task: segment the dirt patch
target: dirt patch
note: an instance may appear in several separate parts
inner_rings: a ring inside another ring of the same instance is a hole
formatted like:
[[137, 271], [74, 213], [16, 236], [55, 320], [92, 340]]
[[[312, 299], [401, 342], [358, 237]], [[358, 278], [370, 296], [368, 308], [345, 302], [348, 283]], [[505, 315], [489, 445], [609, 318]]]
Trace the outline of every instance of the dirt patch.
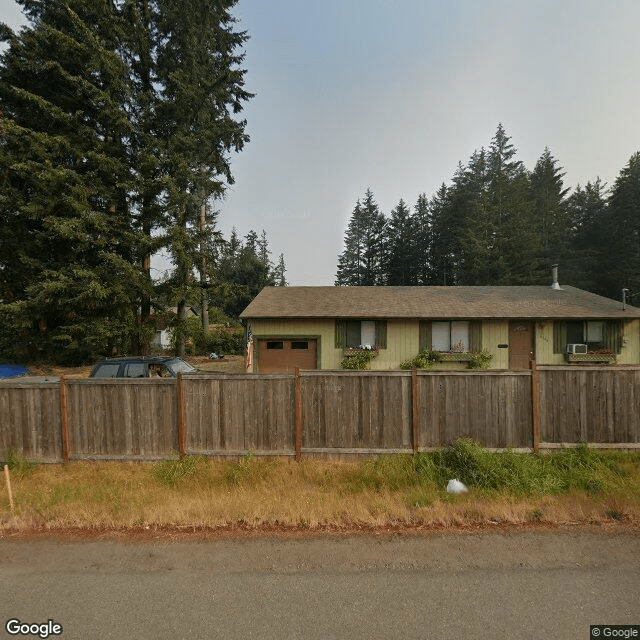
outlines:
[[331, 537], [374, 536], [426, 536], [445, 533], [454, 534], [553, 532], [578, 532], [601, 533], [612, 535], [640, 535], [640, 529], [636, 524], [611, 522], [593, 523], [531, 523], [523, 524], [501, 523], [473, 523], [455, 526], [433, 525], [374, 525], [353, 523], [348, 525], [327, 524], [310, 527], [275, 523], [253, 526], [242, 521], [213, 527], [199, 526], [152, 525], [127, 528], [98, 527], [94, 528], [69, 527], [65, 528], [35, 528], [15, 531], [7, 530], [0, 532], [0, 539], [25, 540], [48, 539], [81, 540], [114, 540], [135, 542], [176, 541], [191, 541], [225, 539], [264, 538], [275, 537], [287, 539], [301, 539]]

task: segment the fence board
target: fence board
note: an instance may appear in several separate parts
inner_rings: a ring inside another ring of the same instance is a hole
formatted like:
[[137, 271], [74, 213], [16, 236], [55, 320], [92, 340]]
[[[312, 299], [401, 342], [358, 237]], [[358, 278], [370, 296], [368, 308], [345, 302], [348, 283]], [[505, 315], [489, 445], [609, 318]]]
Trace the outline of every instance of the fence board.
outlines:
[[[304, 455], [363, 455], [413, 450], [412, 374], [408, 371], [385, 372], [305, 371], [300, 374], [302, 429], [302, 451]], [[293, 375], [212, 375], [184, 376], [186, 450], [191, 454], [237, 457], [249, 449], [258, 455], [292, 456], [295, 451], [295, 396]], [[87, 380], [67, 379], [70, 459], [102, 459], [153, 460], [168, 457], [178, 449], [177, 386], [174, 380]], [[531, 372], [419, 371], [416, 380], [420, 450], [451, 444], [459, 437], [471, 437], [491, 449], [533, 447]], [[585, 440], [595, 445], [640, 447], [640, 367], [542, 367], [537, 368], [539, 379], [539, 417], [542, 449]], [[53, 462], [62, 460], [59, 384], [23, 381], [0, 384], [0, 453], [12, 446], [29, 459]]]
[[62, 447], [60, 417], [60, 397], [58, 383], [38, 383], [34, 385], [2, 383], [0, 387], [0, 455], [9, 449], [14, 449], [27, 459], [48, 462], [62, 462]]
[[70, 447], [71, 459], [120, 459], [131, 455], [141, 459], [167, 457], [177, 450], [177, 403], [175, 382], [166, 380], [122, 381], [116, 380], [109, 384], [94, 385], [85, 381], [67, 380]]
[[532, 447], [531, 426], [531, 392], [530, 375], [493, 375], [489, 373], [470, 375], [450, 375], [439, 372], [418, 372], [418, 391], [421, 407], [419, 424], [420, 428], [420, 441], [427, 447], [447, 445], [461, 437], [472, 438], [491, 448], [518, 447]]

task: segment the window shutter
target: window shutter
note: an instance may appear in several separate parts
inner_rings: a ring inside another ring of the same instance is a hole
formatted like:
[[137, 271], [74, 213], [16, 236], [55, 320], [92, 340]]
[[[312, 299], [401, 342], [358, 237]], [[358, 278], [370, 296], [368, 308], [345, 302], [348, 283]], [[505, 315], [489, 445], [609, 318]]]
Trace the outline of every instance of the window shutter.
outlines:
[[375, 346], [383, 349], [387, 348], [387, 320], [375, 320]]
[[621, 352], [622, 340], [622, 321], [616, 320], [610, 320], [605, 323], [603, 341], [604, 347], [612, 350], [614, 354], [619, 354]]
[[421, 320], [419, 323], [419, 351], [428, 350], [432, 350], [432, 330], [431, 321]]
[[566, 347], [567, 339], [567, 327], [566, 322], [562, 321], [555, 321], [553, 327], [553, 354], [563, 354]]
[[347, 344], [347, 322], [344, 320], [336, 320], [335, 325], [335, 348], [345, 348]]
[[478, 352], [482, 350], [482, 321], [473, 321], [469, 323], [469, 350], [472, 352]]

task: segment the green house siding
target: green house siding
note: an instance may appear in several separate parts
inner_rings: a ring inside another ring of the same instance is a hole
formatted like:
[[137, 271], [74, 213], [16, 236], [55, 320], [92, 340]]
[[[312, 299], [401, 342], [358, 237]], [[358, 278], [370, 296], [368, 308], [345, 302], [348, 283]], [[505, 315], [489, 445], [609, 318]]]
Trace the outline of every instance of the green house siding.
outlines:
[[[336, 346], [336, 319], [282, 320], [274, 319], [264, 320], [250, 320], [252, 333], [256, 336], [318, 337], [319, 365], [321, 369], [339, 369], [344, 349]], [[427, 340], [428, 333], [425, 322], [417, 319], [390, 319], [385, 322], [387, 348], [379, 351], [379, 356], [372, 361], [371, 368], [377, 370], [397, 369], [400, 363], [415, 356], [421, 348], [421, 342]], [[509, 349], [498, 347], [509, 343], [509, 320], [489, 319], [481, 322], [481, 346], [493, 356], [490, 369], [509, 369]], [[536, 361], [542, 365], [567, 365], [563, 354], [554, 353], [554, 320], [539, 320], [535, 322], [534, 338]], [[640, 364], [640, 319], [623, 321], [620, 339], [620, 352], [617, 357], [617, 364]], [[439, 369], [465, 369], [465, 363], [446, 362], [440, 364]]]
[[509, 366], [509, 348], [500, 348], [499, 345], [508, 345], [509, 325], [508, 321], [502, 320], [482, 320], [482, 346], [493, 356], [489, 367], [492, 369], [507, 369]]
[[[617, 320], [610, 323], [610, 329], [605, 334], [605, 340], [609, 342], [611, 348], [618, 351], [616, 358], [617, 364], [640, 364], [640, 320], [636, 319], [630, 320]], [[539, 364], [547, 364], [551, 365], [566, 364], [565, 356], [558, 346], [562, 341], [562, 321], [545, 320], [536, 322], [536, 359]]]

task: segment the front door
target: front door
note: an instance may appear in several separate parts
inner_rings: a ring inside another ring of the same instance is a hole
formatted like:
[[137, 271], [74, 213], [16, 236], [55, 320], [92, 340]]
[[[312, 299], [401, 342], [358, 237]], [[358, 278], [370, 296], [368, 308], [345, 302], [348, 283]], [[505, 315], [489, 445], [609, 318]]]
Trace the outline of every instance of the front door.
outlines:
[[257, 371], [261, 373], [276, 373], [293, 372], [295, 368], [306, 369], [317, 369], [317, 340], [305, 338], [288, 339], [274, 338], [272, 339], [259, 339], [258, 344], [258, 352]]
[[509, 368], [519, 370], [530, 369], [530, 361], [534, 359], [534, 344], [533, 340], [534, 334], [534, 326], [532, 322], [526, 321], [509, 321]]

